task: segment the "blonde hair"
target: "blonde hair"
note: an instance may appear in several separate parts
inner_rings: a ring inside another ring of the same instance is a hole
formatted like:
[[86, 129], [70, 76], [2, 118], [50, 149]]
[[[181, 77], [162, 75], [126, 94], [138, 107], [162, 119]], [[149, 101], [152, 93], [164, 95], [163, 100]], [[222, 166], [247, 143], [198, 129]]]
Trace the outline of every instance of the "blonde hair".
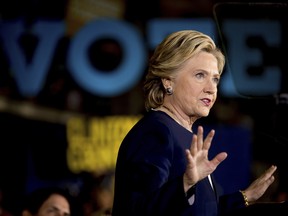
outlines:
[[204, 51], [212, 54], [217, 59], [218, 65], [219, 74], [221, 75], [225, 64], [225, 58], [223, 54], [219, 48], [215, 44], [213, 40], [209, 36], [198, 31], [192, 30], [183, 30], [181, 31], [175, 32], [167, 36], [156, 48], [149, 62], [148, 73], [145, 78], [144, 87], [145, 107], [147, 111], [152, 108], [156, 108], [162, 105], [163, 103], [165, 92], [164, 86], [162, 84], [162, 78], [173, 79], [176, 75], [178, 70], [186, 61], [194, 56], [199, 52]]

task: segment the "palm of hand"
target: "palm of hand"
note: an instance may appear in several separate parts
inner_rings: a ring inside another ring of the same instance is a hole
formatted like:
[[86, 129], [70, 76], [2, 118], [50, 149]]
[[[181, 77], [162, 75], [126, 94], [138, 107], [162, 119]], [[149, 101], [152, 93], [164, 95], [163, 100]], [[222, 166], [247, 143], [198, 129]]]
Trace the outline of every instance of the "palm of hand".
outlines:
[[213, 172], [222, 161], [227, 157], [227, 153], [222, 152], [217, 155], [211, 160], [208, 159], [208, 155], [212, 140], [216, 131], [212, 130], [210, 131], [203, 141], [203, 127], [199, 126], [198, 128], [197, 135], [195, 133], [193, 136], [192, 142], [190, 150], [186, 149], [186, 155], [187, 163], [186, 170], [184, 176], [184, 181], [189, 185], [195, 185], [199, 181], [206, 177]]

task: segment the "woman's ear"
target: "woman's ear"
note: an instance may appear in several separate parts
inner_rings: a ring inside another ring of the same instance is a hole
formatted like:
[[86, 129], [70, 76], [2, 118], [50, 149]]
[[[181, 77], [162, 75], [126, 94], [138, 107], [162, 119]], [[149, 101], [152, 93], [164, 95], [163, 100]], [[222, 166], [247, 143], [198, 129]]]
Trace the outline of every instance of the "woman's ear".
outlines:
[[27, 210], [23, 210], [22, 212], [22, 216], [32, 216], [32, 214]]
[[163, 78], [161, 80], [164, 87], [166, 89], [169, 87], [171, 87], [172, 83], [171, 79]]

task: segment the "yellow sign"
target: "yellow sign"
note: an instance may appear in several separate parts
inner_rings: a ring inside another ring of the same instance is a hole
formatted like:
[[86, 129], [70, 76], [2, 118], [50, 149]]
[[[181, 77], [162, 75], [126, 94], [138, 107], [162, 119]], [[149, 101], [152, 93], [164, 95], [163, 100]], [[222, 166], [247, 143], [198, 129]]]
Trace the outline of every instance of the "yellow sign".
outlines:
[[67, 157], [67, 164], [72, 173], [79, 173], [83, 171], [97, 173], [101, 173], [115, 168], [116, 161], [119, 147], [123, 139], [128, 132], [140, 118], [142, 116], [107, 116], [109, 117], [97, 118], [91, 118], [87, 119], [79, 117], [75, 117], [70, 119], [67, 124], [67, 138], [68, 142]]

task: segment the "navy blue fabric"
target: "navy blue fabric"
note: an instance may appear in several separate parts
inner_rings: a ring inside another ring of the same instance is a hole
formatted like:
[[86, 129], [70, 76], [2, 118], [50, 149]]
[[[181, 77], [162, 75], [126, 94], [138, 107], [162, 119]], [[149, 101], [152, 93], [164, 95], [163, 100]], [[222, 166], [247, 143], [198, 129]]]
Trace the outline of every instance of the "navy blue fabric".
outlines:
[[[218, 202], [217, 185], [214, 183], [214, 191], [207, 178], [197, 183], [195, 189], [195, 201], [193, 205], [189, 205], [188, 200], [183, 189], [183, 174], [186, 168], [185, 149], [190, 147], [192, 139], [192, 133], [181, 126], [165, 113], [160, 111], [150, 111], [132, 128], [124, 139], [119, 149], [115, 174], [115, 184], [114, 203], [112, 212], [112, 216], [160, 216], [164, 215], [185, 216], [191, 215], [214, 216], [218, 215]], [[220, 209], [230, 209], [230, 207], [242, 207], [244, 203], [240, 193], [236, 191], [235, 195], [227, 196], [223, 199], [223, 204], [220, 203]]]

